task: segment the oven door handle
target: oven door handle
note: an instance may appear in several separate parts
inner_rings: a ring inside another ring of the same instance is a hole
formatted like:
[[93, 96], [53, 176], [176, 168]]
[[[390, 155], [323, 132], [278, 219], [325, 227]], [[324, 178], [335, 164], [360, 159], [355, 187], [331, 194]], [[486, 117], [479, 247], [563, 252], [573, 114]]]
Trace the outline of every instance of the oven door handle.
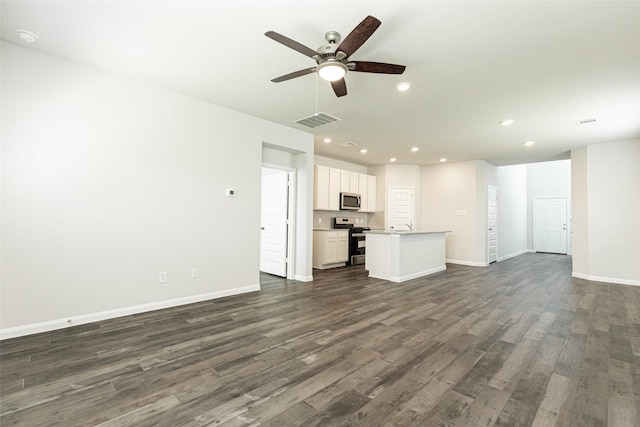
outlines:
[[352, 237], [365, 237], [365, 233], [354, 233], [353, 232]]

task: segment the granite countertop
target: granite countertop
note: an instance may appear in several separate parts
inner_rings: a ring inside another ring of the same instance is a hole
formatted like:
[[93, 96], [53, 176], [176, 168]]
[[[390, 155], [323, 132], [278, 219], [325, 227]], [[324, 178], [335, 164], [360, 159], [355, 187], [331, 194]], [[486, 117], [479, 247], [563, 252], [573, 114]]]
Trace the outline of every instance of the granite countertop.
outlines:
[[426, 231], [404, 230], [371, 230], [369, 231], [365, 231], [366, 234], [387, 234], [392, 235], [396, 234], [401, 235], [415, 235], [434, 234], [438, 234], [450, 232], [449, 230], [445, 231]]

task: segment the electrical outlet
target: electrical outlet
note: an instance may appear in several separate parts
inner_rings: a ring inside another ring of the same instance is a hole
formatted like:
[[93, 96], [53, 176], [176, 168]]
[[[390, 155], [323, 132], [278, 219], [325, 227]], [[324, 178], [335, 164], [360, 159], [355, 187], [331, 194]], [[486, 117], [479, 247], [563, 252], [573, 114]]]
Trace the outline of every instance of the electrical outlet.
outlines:
[[162, 283], [166, 283], [167, 281], [167, 272], [160, 272], [159, 275], [159, 282]]
[[199, 272], [198, 268], [192, 268], [191, 278], [193, 279], [197, 279], [199, 276]]

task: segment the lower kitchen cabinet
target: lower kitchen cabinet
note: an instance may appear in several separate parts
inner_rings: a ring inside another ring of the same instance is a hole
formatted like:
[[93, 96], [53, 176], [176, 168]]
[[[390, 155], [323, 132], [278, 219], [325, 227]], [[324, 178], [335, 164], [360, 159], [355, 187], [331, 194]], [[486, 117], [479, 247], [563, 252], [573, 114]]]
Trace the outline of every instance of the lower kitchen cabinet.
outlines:
[[348, 230], [314, 230], [313, 235], [313, 268], [323, 269], [345, 266], [349, 256], [349, 235]]

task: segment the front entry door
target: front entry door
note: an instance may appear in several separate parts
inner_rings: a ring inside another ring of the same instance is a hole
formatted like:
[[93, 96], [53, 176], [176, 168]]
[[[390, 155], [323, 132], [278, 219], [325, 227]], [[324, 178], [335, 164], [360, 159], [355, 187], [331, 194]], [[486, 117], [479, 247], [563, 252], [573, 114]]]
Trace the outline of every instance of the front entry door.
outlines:
[[567, 201], [566, 197], [553, 197], [549, 198], [534, 198], [534, 250], [537, 252], [543, 252], [567, 254]]

